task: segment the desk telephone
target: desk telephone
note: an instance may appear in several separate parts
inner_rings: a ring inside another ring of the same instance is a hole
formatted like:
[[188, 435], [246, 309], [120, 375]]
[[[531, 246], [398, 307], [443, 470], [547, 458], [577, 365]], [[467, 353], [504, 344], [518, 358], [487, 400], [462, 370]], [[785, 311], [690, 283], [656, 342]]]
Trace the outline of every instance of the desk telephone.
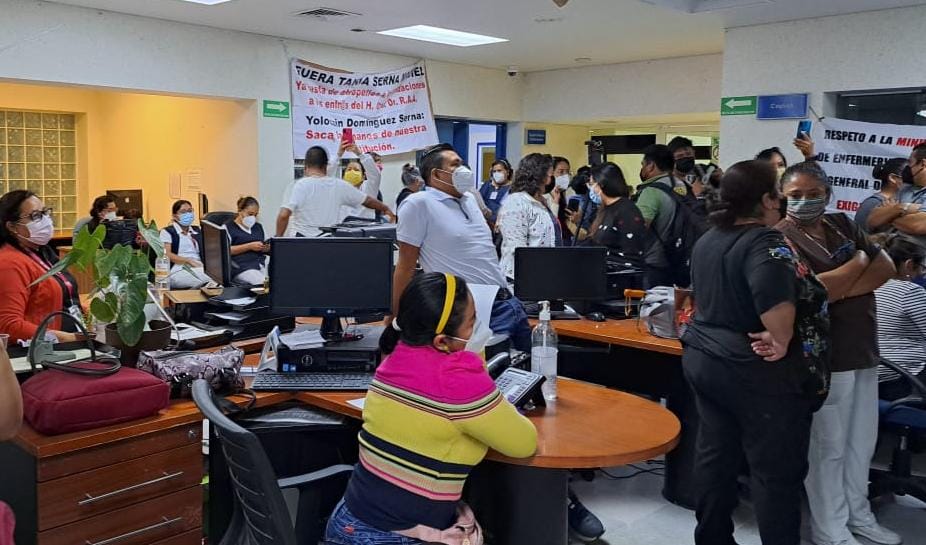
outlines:
[[545, 380], [543, 376], [521, 368], [529, 365], [530, 357], [526, 354], [518, 354], [512, 358], [508, 353], [502, 353], [491, 358], [487, 364], [487, 370], [501, 392], [509, 402], [519, 409], [529, 410], [546, 405], [542, 393], [541, 386]]

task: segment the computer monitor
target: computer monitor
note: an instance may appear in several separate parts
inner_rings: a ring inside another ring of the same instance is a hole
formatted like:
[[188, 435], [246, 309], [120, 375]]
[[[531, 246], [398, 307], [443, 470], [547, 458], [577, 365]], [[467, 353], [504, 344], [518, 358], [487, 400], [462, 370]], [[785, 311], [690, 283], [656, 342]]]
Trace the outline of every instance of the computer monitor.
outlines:
[[562, 310], [564, 301], [591, 301], [607, 299], [607, 249], [603, 247], [551, 247], [531, 248], [523, 247], [515, 249], [515, 296], [526, 301], [551, 301], [551, 310]]
[[203, 262], [205, 273], [215, 282], [225, 287], [230, 287], [232, 283], [232, 277], [230, 251], [230, 242], [226, 228], [207, 221], [201, 221], [203, 244]]
[[271, 238], [271, 255], [269, 271], [270, 289], [270, 309], [274, 314], [285, 315], [323, 317], [322, 334], [328, 340], [341, 339], [343, 332], [339, 318], [390, 311], [392, 299], [393, 245], [390, 240], [370, 238], [296, 238]]
[[111, 197], [115, 201], [117, 208], [117, 215], [124, 218], [130, 215], [131, 211], [136, 211], [140, 218], [143, 216], [143, 190], [131, 189], [133, 190], [107, 190], [107, 196]]

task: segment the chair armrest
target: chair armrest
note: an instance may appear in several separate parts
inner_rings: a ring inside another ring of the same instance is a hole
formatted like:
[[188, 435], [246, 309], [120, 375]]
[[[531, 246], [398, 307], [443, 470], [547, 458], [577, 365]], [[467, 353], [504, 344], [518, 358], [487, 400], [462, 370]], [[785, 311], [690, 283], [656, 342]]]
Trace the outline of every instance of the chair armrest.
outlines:
[[280, 489], [296, 488], [300, 488], [306, 485], [309, 485], [328, 478], [353, 471], [353, 466], [344, 464], [335, 465], [313, 472], [297, 476], [277, 480]]
[[920, 409], [926, 409], [926, 400], [918, 396], [912, 395], [892, 401], [888, 408], [888, 412], [892, 411], [899, 407], [908, 407]]
[[926, 398], [926, 386], [915, 376], [895, 363], [881, 357], [880, 363], [886, 367], [901, 375], [905, 381], [909, 382], [913, 390], [913, 393], [917, 394], [921, 398]]

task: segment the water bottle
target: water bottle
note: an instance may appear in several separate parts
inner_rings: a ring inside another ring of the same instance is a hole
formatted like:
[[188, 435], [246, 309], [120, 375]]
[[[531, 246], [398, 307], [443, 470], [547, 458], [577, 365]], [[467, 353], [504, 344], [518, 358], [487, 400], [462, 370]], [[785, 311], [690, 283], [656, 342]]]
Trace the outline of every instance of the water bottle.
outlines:
[[169, 290], [169, 285], [170, 263], [168, 257], [165, 255], [155, 260], [155, 286], [159, 292], [164, 292]]
[[557, 374], [558, 342], [557, 335], [550, 322], [551, 316], [548, 300], [541, 302], [542, 309], [539, 315], [540, 322], [532, 331], [531, 371], [538, 374], [542, 374], [546, 379], [542, 386], [544, 398], [548, 401], [554, 401], [557, 397]]

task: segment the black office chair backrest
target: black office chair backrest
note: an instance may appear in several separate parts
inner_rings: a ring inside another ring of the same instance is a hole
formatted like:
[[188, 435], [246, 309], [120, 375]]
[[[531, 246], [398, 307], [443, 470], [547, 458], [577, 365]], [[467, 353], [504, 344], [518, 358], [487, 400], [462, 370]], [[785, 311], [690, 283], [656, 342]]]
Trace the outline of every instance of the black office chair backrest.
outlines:
[[244, 543], [256, 545], [297, 545], [293, 524], [278, 484], [277, 478], [258, 438], [252, 433], [239, 426], [230, 419], [217, 407], [212, 389], [205, 380], [196, 380], [193, 386], [193, 398], [199, 409], [214, 427], [225, 455], [236, 498], [236, 508], [245, 521], [243, 531], [249, 534], [247, 539], [236, 539], [234, 543]]
[[201, 219], [219, 226], [224, 225], [235, 218], [238, 214], [236, 212], [222, 211], [214, 211], [206, 214]]

